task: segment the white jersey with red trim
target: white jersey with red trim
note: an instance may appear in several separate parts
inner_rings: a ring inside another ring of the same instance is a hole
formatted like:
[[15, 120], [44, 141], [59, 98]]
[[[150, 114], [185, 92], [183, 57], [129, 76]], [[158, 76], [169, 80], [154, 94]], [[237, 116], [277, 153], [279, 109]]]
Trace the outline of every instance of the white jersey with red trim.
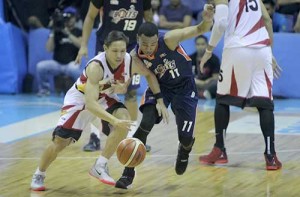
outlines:
[[[89, 64], [89, 63], [94, 61], [99, 62], [103, 69], [103, 76], [104, 76], [103, 80], [111, 81], [109, 82], [112, 83], [115, 81], [118, 81], [122, 83], [123, 83], [130, 79], [131, 73], [131, 66], [132, 60], [130, 54], [126, 53], [124, 60], [119, 67], [114, 70], [111, 67], [108, 63], [105, 56], [107, 54], [104, 52], [102, 52], [96, 56], [88, 62], [86, 67], [81, 75], [77, 80], [75, 84], [76, 89], [83, 93], [84, 93], [85, 85], [88, 77], [86, 75], [86, 69]], [[109, 107], [113, 104], [118, 100], [119, 100], [116, 94], [104, 94], [100, 93], [99, 96], [99, 102], [106, 102], [107, 107]], [[102, 91], [110, 87], [110, 84], [108, 84], [103, 87]]]
[[261, 9], [260, 0], [230, 0], [228, 6], [229, 6], [229, 10], [228, 25], [226, 31], [225, 30], [224, 48], [247, 47], [262, 47], [270, 45], [270, 39], [266, 28], [264, 22]]

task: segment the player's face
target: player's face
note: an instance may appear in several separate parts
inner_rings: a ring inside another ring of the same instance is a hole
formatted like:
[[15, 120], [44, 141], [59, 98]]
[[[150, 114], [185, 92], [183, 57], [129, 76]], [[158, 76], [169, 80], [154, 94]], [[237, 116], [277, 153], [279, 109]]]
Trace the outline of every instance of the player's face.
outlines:
[[143, 34], [140, 36], [138, 36], [139, 49], [143, 52], [142, 53], [148, 56], [152, 55], [155, 51], [157, 47], [158, 43], [158, 37], [159, 36], [155, 35], [151, 37], [148, 37]]
[[109, 47], [108, 48], [105, 44], [104, 47], [104, 49], [106, 53], [106, 58], [110, 65], [114, 67], [116, 67], [120, 65], [123, 61], [126, 53], [126, 45], [125, 41], [119, 40], [121, 41], [115, 41], [111, 43]]
[[206, 41], [202, 38], [198, 38], [196, 41], [196, 46], [197, 52], [198, 54], [202, 54], [202, 55], [204, 54], [207, 47], [207, 45]]

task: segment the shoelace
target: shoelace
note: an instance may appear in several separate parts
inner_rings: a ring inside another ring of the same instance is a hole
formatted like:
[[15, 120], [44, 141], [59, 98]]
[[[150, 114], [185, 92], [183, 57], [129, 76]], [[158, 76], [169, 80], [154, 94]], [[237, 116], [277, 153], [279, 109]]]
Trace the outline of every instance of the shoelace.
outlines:
[[44, 180], [44, 176], [40, 175], [35, 175], [34, 180], [35, 178], [35, 182], [42, 182]]

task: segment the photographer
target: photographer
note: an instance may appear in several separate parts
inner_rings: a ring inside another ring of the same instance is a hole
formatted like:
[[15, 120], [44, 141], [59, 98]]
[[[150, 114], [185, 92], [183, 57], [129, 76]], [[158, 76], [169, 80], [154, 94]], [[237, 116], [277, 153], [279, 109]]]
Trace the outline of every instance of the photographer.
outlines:
[[49, 77], [54, 77], [60, 75], [68, 76], [72, 78], [73, 82], [77, 79], [80, 74], [80, 65], [74, 63], [73, 61], [76, 57], [80, 46], [81, 38], [82, 31], [75, 27], [76, 19], [76, 9], [72, 7], [66, 7], [62, 12], [58, 10], [55, 11], [52, 17], [52, 30], [49, 36], [46, 46], [47, 50], [54, 52], [53, 56], [53, 60], [48, 60], [42, 61], [37, 64], [37, 72], [39, 87], [38, 96], [46, 96], [50, 94], [50, 90]]

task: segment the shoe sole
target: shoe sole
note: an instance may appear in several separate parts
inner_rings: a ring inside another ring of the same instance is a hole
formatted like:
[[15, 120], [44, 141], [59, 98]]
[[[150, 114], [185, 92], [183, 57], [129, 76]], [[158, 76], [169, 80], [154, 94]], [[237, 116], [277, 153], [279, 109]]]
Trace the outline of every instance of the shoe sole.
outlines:
[[89, 175], [93, 177], [94, 178], [95, 178], [99, 181], [103, 183], [111, 186], [115, 186], [115, 182], [105, 181], [107, 180], [101, 179], [100, 179], [92, 174], [91, 173], [90, 171], [89, 174]]
[[29, 188], [33, 191], [45, 191], [46, 189], [44, 186], [43, 187], [35, 188]]
[[271, 166], [266, 166], [266, 170], [272, 171], [279, 170], [283, 167]]
[[228, 160], [218, 160], [215, 162], [209, 162], [203, 161], [199, 159], [200, 164], [206, 165], [210, 165], [219, 164], [217, 165], [227, 164], [228, 162]]

